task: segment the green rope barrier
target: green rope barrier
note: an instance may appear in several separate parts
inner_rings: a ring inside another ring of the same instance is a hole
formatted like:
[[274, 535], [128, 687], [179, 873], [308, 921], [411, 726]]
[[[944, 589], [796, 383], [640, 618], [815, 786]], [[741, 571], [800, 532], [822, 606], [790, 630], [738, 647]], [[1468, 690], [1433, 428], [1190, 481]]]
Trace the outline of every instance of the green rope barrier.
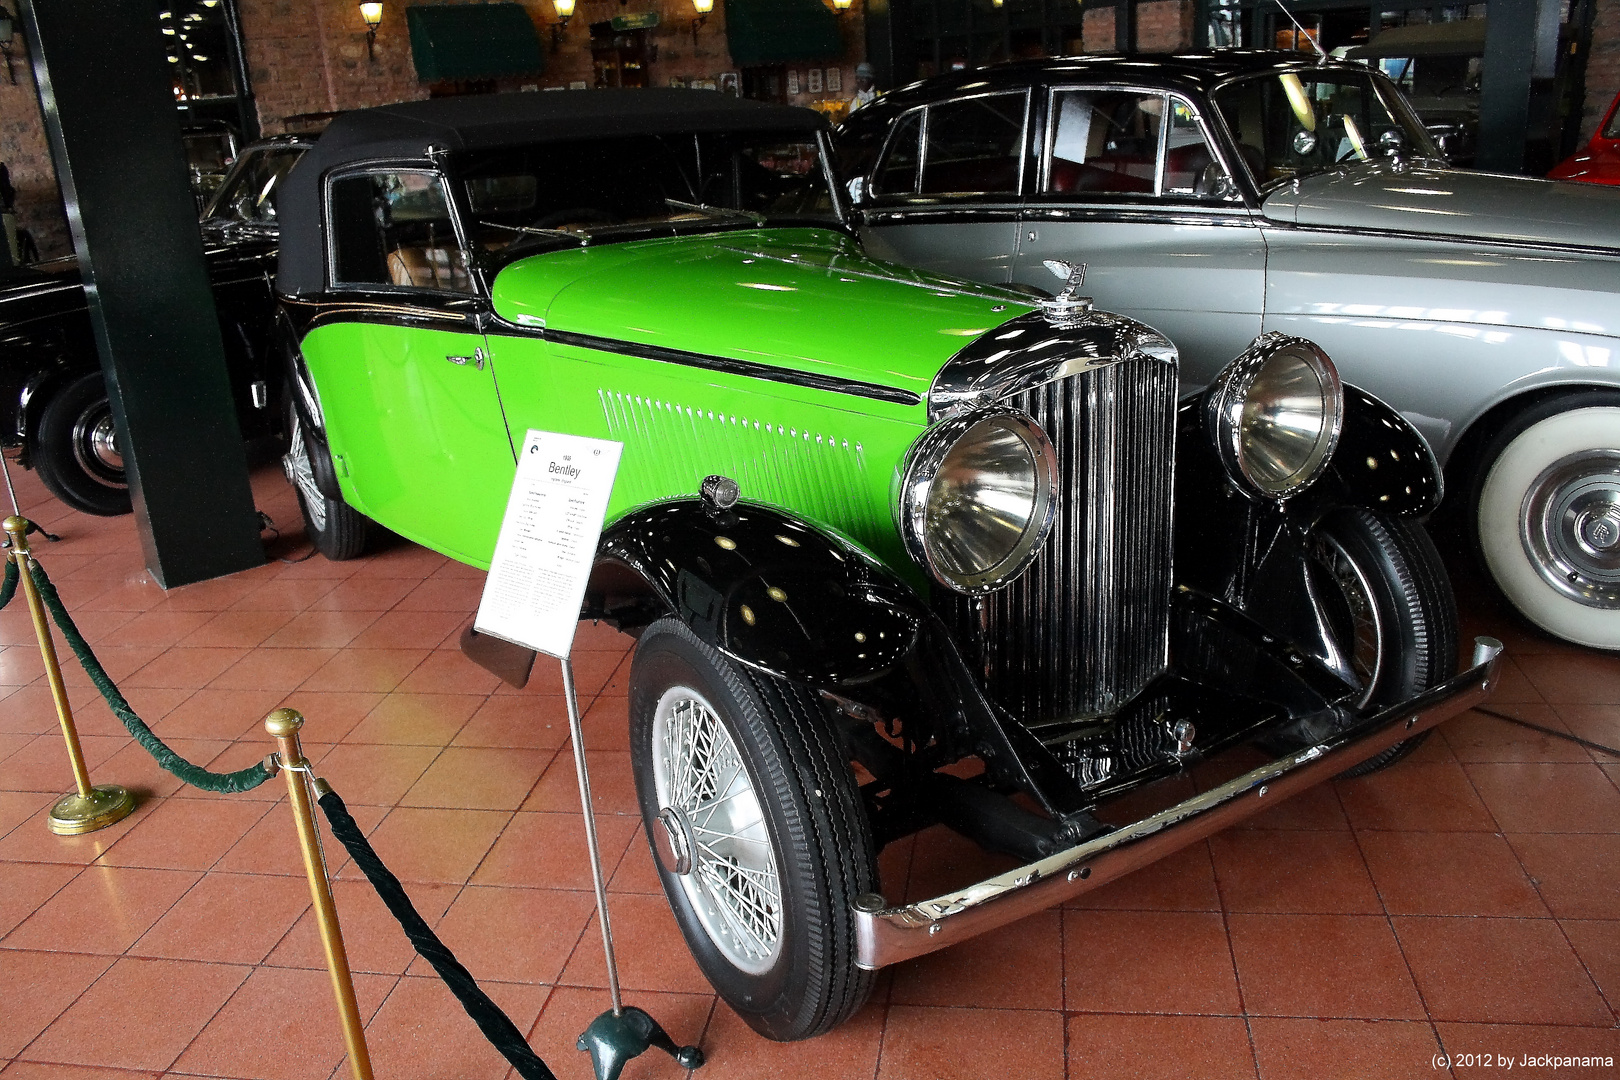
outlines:
[[[262, 763], [232, 773], [216, 773], [187, 761], [162, 742], [134, 711], [114, 684], [73, 622], [43, 567], [36, 561], [30, 560], [31, 576], [45, 605], [92, 682], [105, 699], [109, 707], [139, 744], [148, 751], [161, 767], [186, 783], [206, 791], [230, 793], [244, 792], [259, 786], [271, 776]], [[15, 565], [8, 562], [8, 573], [0, 594], [0, 607], [16, 583]]]
[[19, 576], [15, 561], [8, 553], [5, 557], [4, 581], [0, 581], [0, 609], [5, 608], [12, 599], [18, 584]]

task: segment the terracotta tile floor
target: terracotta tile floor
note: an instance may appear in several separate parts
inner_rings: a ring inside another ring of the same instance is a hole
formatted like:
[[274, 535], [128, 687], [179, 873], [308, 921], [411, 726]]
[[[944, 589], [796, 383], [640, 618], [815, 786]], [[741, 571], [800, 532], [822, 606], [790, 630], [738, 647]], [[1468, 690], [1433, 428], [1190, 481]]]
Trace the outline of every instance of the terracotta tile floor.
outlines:
[[[624, 726], [628, 638], [585, 625], [576, 654], [626, 995], [710, 1055], [700, 1078], [802, 1077], [907, 1080], [1088, 1077], [1413, 1077], [1434, 1075], [1437, 1053], [1620, 1055], [1620, 760], [1476, 713], [1453, 720], [1410, 761], [1374, 777], [1328, 785], [1071, 904], [884, 975], [868, 1008], [816, 1044], [783, 1047], [758, 1038], [715, 1000], [680, 942], [635, 819]], [[24, 508], [63, 539], [38, 548], [61, 593], [139, 712], [180, 751], [217, 769], [245, 767], [271, 749], [259, 720], [283, 701], [307, 713], [306, 747], [420, 907], [562, 1078], [591, 1075], [573, 1039], [607, 1003], [560, 682], [545, 660], [524, 692], [498, 685], [455, 649], [482, 576], [401, 541], [354, 563], [282, 562], [165, 594], [143, 574], [132, 518], [101, 520], [67, 512], [19, 472]], [[137, 790], [141, 805], [126, 822], [81, 838], [51, 836], [42, 815], [71, 783], [24, 604], [0, 613], [0, 1079], [189, 1076], [309, 1080], [348, 1075], [281, 780], [244, 796], [217, 797], [179, 786], [133, 745], [74, 666], [69, 677], [93, 777]], [[508, 1072], [405, 940], [374, 894], [330, 842], [337, 897], [379, 1079], [464, 1080]], [[1510, 646], [1498, 710], [1610, 745], [1620, 744], [1620, 657], [1560, 646], [1518, 627], [1459, 575], [1468, 633], [1492, 631]], [[886, 892], [917, 897], [1004, 863], [933, 831], [883, 853]], [[300, 552], [297, 508], [278, 475], [258, 473], [257, 500], [286, 531], [272, 552]], [[677, 1076], [670, 1059], [652, 1053], [630, 1064], [629, 1078]]]

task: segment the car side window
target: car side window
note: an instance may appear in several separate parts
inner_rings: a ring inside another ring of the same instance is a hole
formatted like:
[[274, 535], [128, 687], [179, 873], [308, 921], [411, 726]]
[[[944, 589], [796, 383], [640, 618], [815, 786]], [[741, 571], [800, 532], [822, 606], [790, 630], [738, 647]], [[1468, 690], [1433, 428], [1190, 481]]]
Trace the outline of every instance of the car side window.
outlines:
[[331, 182], [328, 208], [332, 241], [332, 282], [336, 285], [376, 285], [428, 289], [460, 293], [473, 291], [465, 256], [460, 247], [451, 219], [442, 181], [436, 174], [424, 171], [398, 170], [345, 176]]
[[925, 148], [921, 192], [925, 194], [1017, 194], [1019, 183], [1019, 166], [1022, 153], [1026, 94], [1021, 92], [979, 96], [930, 106], [924, 141]]
[[882, 195], [915, 194], [919, 167], [922, 124], [924, 110], [919, 109], [904, 116], [897, 125], [884, 158], [875, 178], [874, 193]]
[[1083, 193], [1195, 197], [1218, 197], [1224, 190], [1224, 171], [1210, 150], [1191, 106], [1181, 99], [1167, 95], [1128, 90], [1076, 89], [1053, 94], [1051, 149], [1045, 191], [1054, 195]]

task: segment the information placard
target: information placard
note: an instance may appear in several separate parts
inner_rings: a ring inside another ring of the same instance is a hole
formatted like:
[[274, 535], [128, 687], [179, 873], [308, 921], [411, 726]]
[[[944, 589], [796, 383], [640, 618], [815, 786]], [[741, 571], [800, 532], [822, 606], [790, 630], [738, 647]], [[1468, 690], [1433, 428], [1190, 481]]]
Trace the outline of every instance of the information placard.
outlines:
[[622, 443], [530, 429], [526, 436], [474, 626], [476, 630], [564, 659], [569, 654], [622, 449]]

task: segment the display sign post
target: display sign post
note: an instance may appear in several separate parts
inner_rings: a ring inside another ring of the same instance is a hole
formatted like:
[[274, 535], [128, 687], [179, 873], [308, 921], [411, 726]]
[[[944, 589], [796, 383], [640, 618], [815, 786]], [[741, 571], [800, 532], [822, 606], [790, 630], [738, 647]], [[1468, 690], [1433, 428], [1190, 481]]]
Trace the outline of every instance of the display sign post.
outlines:
[[612, 1010], [599, 1016], [579, 1038], [577, 1048], [590, 1052], [597, 1080], [616, 1080], [627, 1062], [654, 1045], [666, 1051], [687, 1069], [702, 1065], [702, 1053], [694, 1046], [678, 1047], [656, 1021], [641, 1009], [622, 1005], [576, 690], [570, 659], [571, 648], [622, 449], [618, 442], [530, 429], [522, 445], [513, 484], [473, 629], [559, 659], [602, 936]]

